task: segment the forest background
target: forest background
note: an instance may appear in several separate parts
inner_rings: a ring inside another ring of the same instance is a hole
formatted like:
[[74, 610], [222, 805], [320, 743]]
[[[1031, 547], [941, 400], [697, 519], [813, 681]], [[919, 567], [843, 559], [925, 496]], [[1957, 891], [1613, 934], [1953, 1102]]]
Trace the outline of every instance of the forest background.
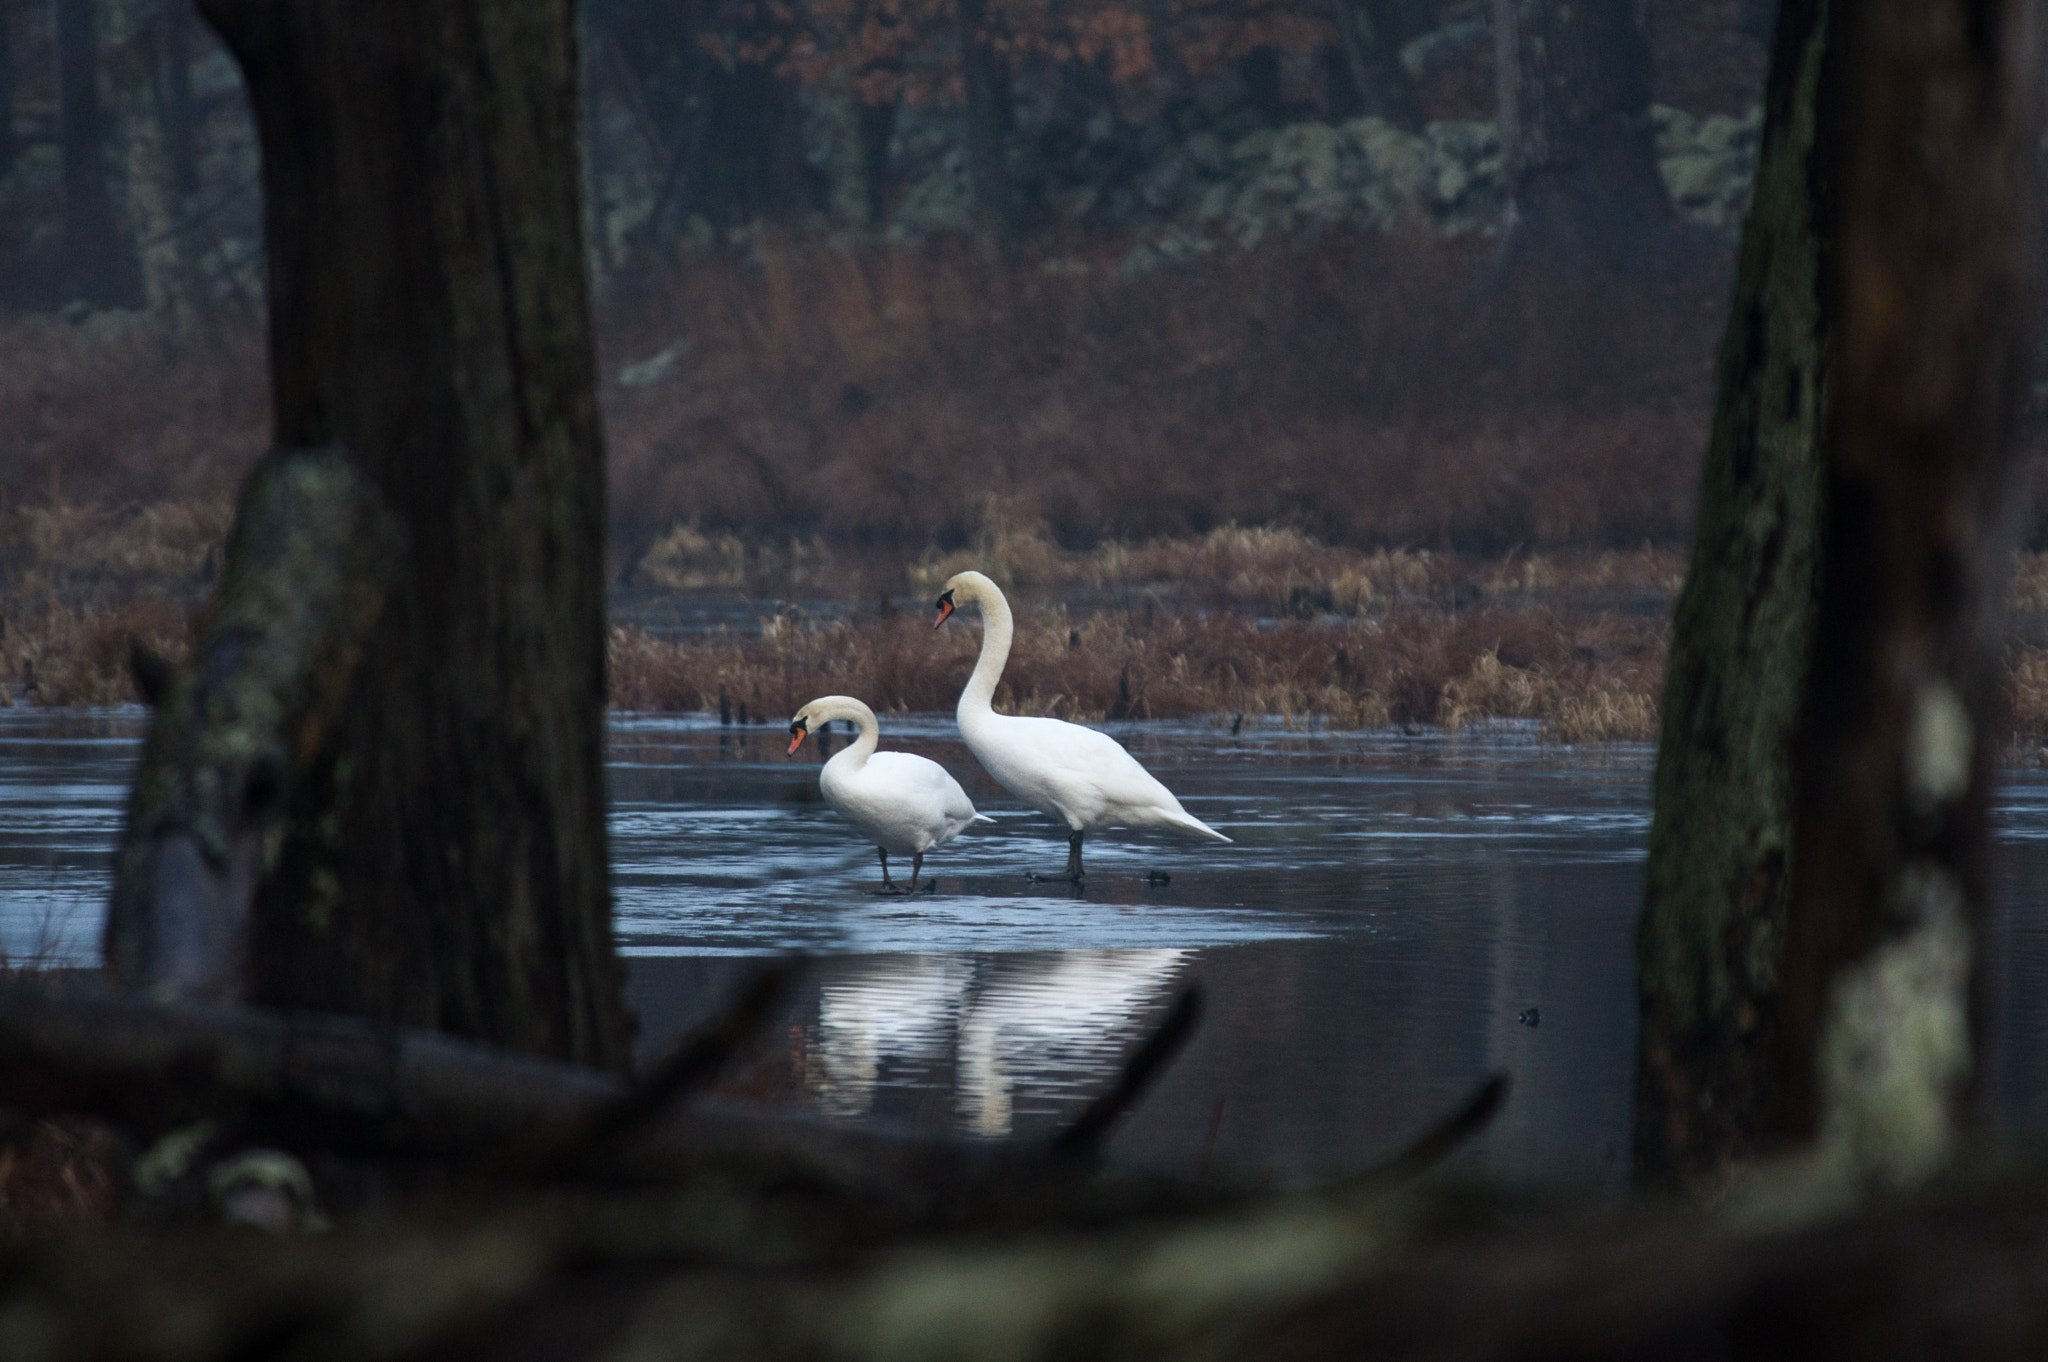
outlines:
[[[1649, 222], [1576, 241], [1516, 230], [1531, 171], [1529, 27], [1549, 6], [1464, 0], [1221, 0], [1109, 5], [1042, 0], [593, 0], [584, 7], [585, 209], [610, 464], [614, 703], [779, 716], [821, 690], [850, 690], [897, 709], [945, 708], [952, 678], [897, 606], [969, 562], [1019, 588], [1029, 609], [1006, 698], [1075, 718], [1271, 712], [1362, 724], [1530, 718], [1565, 740], [1653, 734], [1669, 601], [1682, 571], [1734, 253], [1753, 166], [1773, 5], [1746, 0], [1631, 5], [1576, 88], [1656, 159]], [[0, 530], [0, 701], [90, 703], [131, 698], [130, 639], [174, 658], [215, 574], [237, 484], [268, 441], [260, 198], [254, 135], [234, 62], [179, 0], [0, 0]], [[2048, 660], [2024, 626], [2048, 599], [2048, 570], [2026, 555], [2007, 688], [2019, 756], [2048, 728]], [[678, 632], [673, 600], [737, 600], [765, 627]], [[1619, 169], [1582, 166], [1592, 198], [1641, 197]], [[2030, 548], [2048, 528], [2038, 491], [2024, 518]]]

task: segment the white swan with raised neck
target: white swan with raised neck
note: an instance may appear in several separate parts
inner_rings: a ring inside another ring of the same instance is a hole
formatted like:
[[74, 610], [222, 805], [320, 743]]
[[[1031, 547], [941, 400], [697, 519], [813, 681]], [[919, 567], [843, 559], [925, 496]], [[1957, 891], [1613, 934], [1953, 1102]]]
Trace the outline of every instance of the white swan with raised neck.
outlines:
[[889, 854], [912, 856], [913, 867], [909, 892], [917, 892], [923, 857], [933, 848], [950, 841], [972, 823], [995, 821], [978, 813], [960, 784], [938, 763], [911, 753], [877, 751], [880, 724], [870, 706], [850, 696], [825, 696], [807, 703], [792, 719], [789, 752], [793, 756], [809, 733], [835, 719], [850, 720], [859, 729], [856, 739], [824, 764], [819, 777], [820, 790], [829, 805], [878, 847], [885, 892], [898, 892], [889, 872]]
[[1224, 842], [1232, 840], [1186, 812], [1177, 797], [1111, 737], [1097, 730], [1053, 718], [1004, 716], [991, 705], [1014, 639], [1014, 619], [1006, 599], [994, 580], [970, 570], [949, 578], [937, 602], [936, 628], [967, 604], [979, 605], [985, 630], [978, 660], [955, 709], [963, 740], [990, 775], [1023, 802], [1065, 823], [1070, 830], [1068, 865], [1062, 875], [1078, 881], [1083, 877], [1081, 847], [1085, 831], [1109, 826], [1152, 827]]

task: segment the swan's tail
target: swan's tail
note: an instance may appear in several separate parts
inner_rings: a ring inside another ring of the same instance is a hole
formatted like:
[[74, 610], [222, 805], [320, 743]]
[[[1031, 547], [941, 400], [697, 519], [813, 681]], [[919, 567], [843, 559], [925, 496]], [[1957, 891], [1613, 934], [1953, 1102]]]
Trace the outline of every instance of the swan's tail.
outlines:
[[993, 823], [997, 821], [991, 817], [977, 812], [971, 822]]
[[1188, 835], [1203, 837], [1230, 844], [1232, 839], [1184, 812], [1168, 813], [1161, 816], [1160, 825]]

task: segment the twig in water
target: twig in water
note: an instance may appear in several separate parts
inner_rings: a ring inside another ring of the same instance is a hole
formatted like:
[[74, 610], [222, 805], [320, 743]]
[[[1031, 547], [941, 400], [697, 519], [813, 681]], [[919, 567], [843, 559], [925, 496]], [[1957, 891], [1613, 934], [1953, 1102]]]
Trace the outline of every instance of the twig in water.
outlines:
[[1441, 1160], [1485, 1128], [1503, 1107], [1510, 1088], [1510, 1079], [1506, 1073], [1494, 1073], [1461, 1106], [1414, 1141], [1395, 1157], [1347, 1181], [1360, 1182], [1397, 1181], [1416, 1176]]
[[1191, 986], [1180, 994], [1157, 1029], [1133, 1053], [1110, 1088], [1094, 1100], [1075, 1123], [1054, 1138], [1050, 1151], [1057, 1158], [1079, 1158], [1093, 1155], [1117, 1117], [1133, 1106], [1153, 1079], [1164, 1069], [1192, 1033], [1202, 1010], [1201, 989]]
[[631, 1092], [595, 1113], [579, 1136], [543, 1160], [544, 1170], [558, 1175], [585, 1170], [661, 1114], [679, 1097], [715, 1078], [736, 1050], [763, 1027], [786, 992], [794, 973], [788, 966], [772, 965], [757, 972], [730, 1007], [709, 1024], [691, 1032], [678, 1041]]

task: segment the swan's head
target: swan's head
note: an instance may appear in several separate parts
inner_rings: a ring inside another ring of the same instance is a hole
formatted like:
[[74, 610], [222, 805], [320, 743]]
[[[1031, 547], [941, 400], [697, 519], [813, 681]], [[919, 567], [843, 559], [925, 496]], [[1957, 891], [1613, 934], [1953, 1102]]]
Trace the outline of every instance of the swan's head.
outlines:
[[1001, 599], [1001, 592], [990, 578], [976, 571], [967, 571], [955, 575], [947, 581], [941, 594], [936, 602], [937, 616], [934, 622], [935, 629], [944, 624], [959, 606], [972, 602], [979, 603], [991, 598]]
[[839, 697], [825, 697], [809, 702], [798, 711], [789, 726], [791, 737], [788, 754], [795, 755], [807, 736], [822, 725], [828, 724], [836, 714], [825, 711], [837, 708], [829, 702]]
[[815, 699], [799, 709], [789, 725], [791, 740], [788, 753], [794, 756], [808, 735], [835, 719], [843, 719], [856, 726], [874, 726], [873, 710], [857, 699], [839, 694]]

